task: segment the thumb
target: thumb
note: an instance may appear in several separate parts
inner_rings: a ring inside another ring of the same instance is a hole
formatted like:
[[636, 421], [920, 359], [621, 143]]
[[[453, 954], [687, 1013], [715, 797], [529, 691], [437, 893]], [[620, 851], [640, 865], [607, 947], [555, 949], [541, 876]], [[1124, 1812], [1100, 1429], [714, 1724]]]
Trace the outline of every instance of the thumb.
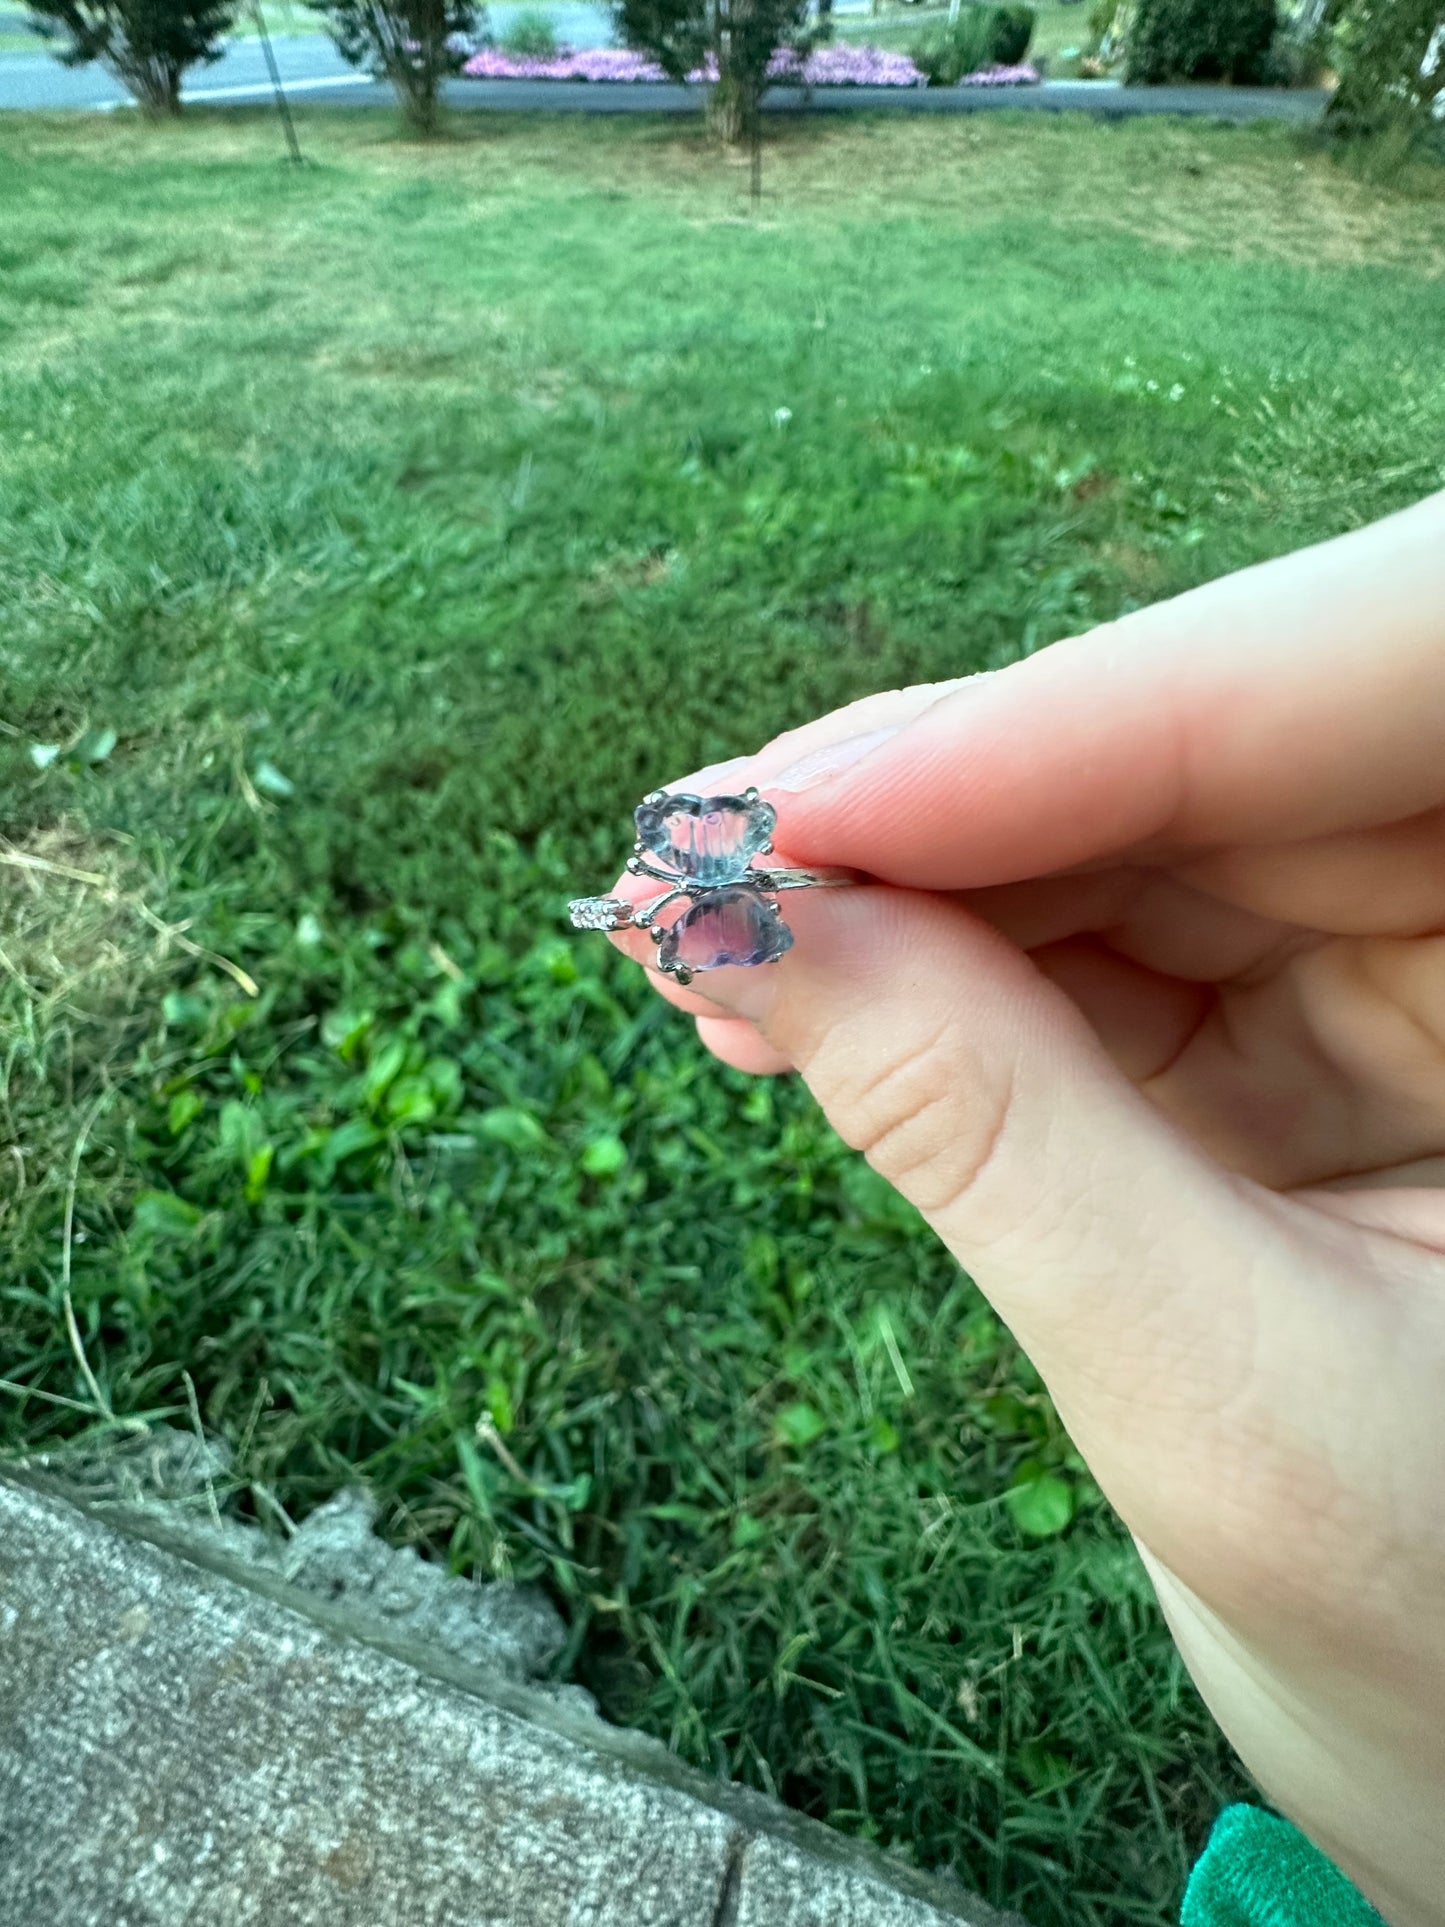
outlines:
[[[1360, 1235], [1333, 1221], [1320, 1233], [1309, 1210], [1223, 1172], [1119, 1073], [1072, 1002], [996, 931], [945, 897], [863, 885], [791, 896], [785, 907], [796, 945], [777, 968], [716, 970], [694, 983], [712, 1002], [755, 1023], [771, 1045], [799, 1070], [838, 1132], [918, 1208], [982, 1288], [1041, 1371], [1075, 1440], [1128, 1523], [1158, 1546], [1198, 1517], [1211, 1467], [1236, 1458], [1257, 1396], [1261, 1432], [1277, 1425], [1292, 1382], [1309, 1386], [1311, 1332], [1338, 1331], [1313, 1302], [1322, 1266], [1300, 1261], [1301, 1244]], [[1301, 1426], [1312, 1430], [1311, 1392], [1302, 1394]]]

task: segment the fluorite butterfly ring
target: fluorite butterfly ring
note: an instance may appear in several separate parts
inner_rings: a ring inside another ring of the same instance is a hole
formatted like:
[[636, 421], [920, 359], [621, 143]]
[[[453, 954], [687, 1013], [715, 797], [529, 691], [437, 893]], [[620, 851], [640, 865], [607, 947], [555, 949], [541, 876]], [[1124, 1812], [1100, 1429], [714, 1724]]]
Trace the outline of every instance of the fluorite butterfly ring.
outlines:
[[[682, 985], [697, 973], [727, 965], [752, 966], [775, 961], [793, 946], [793, 937], [773, 897], [780, 891], [847, 884], [857, 880], [851, 871], [754, 868], [754, 859], [771, 854], [776, 811], [751, 788], [738, 795], [710, 797], [660, 791], [649, 794], [635, 811], [637, 838], [626, 870], [665, 885], [661, 893], [639, 904], [616, 897], [580, 897], [569, 904], [570, 921], [578, 930], [648, 930], [656, 946], [656, 967]], [[686, 906], [666, 924], [659, 915], [678, 903]]]

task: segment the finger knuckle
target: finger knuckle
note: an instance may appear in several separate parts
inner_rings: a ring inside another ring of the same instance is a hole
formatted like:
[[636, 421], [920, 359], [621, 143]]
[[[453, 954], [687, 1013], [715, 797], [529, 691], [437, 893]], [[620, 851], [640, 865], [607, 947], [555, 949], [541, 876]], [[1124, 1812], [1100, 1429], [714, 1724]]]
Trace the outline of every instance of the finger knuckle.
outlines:
[[987, 1086], [960, 1057], [947, 1028], [893, 1048], [884, 1064], [859, 1067], [841, 1080], [836, 1096], [836, 1122], [847, 1141], [922, 1211], [935, 1216], [950, 1209], [971, 1191], [996, 1150], [1007, 1113], [1007, 1100], [979, 1099]]

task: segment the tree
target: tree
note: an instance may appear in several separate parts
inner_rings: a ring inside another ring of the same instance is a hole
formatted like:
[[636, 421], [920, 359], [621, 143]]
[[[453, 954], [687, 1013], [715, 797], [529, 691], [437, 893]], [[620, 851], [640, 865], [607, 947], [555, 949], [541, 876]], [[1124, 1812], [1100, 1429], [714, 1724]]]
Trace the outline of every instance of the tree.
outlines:
[[236, 0], [32, 0], [31, 11], [39, 31], [48, 37], [65, 34], [68, 43], [56, 56], [69, 67], [98, 61], [126, 87], [146, 113], [157, 117], [179, 114], [182, 76], [193, 65], [213, 62], [222, 55], [222, 39], [236, 15]]
[[342, 57], [394, 86], [407, 121], [425, 138], [435, 134], [439, 125], [440, 92], [443, 79], [461, 70], [480, 25], [482, 10], [475, 0], [314, 0], [328, 20], [328, 29]]
[[770, 80], [769, 65], [776, 50], [795, 55], [801, 63], [818, 37], [809, 29], [809, 0], [616, 0], [615, 13], [619, 35], [628, 46], [652, 56], [670, 77], [681, 82], [701, 69], [710, 79], [708, 114], [713, 131], [732, 144], [749, 142], [757, 132], [761, 103]]
[[1437, 100], [1445, 89], [1445, 0], [1336, 0], [1326, 15], [1333, 28], [1333, 56], [1340, 79], [1326, 116], [1331, 131], [1347, 137], [1379, 135], [1394, 130], [1410, 138], [1430, 128]]
[[[1237, 83], [1252, 84], [1267, 76], [1270, 49], [1278, 26], [1275, 0], [1135, 0], [1124, 21], [1125, 77], [1129, 84], [1160, 84], [1182, 81], [1222, 79]], [[1125, 10], [1121, 8], [1114, 22], [1117, 31]]]

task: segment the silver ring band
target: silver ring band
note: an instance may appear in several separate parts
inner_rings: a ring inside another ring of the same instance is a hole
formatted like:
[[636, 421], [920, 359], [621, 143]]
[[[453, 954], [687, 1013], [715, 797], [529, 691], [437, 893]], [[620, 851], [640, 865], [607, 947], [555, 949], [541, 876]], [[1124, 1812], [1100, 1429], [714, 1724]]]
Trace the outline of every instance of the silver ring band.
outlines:
[[[633, 927], [645, 929], [652, 927], [649, 909], [681, 895], [696, 900], [710, 894], [707, 886], [682, 883], [646, 901], [634, 902], [619, 897], [584, 897], [571, 900], [568, 907], [571, 926], [580, 931], [612, 931]], [[841, 869], [789, 869], [781, 870], [750, 870], [737, 880], [767, 894], [812, 888], [837, 888], [855, 884], [863, 880], [858, 873]]]
[[766, 871], [757, 870], [750, 873], [749, 880], [755, 882], [757, 887], [767, 892], [774, 892], [810, 888], [833, 888], [854, 885], [862, 880], [860, 873], [840, 868], [794, 869]]

